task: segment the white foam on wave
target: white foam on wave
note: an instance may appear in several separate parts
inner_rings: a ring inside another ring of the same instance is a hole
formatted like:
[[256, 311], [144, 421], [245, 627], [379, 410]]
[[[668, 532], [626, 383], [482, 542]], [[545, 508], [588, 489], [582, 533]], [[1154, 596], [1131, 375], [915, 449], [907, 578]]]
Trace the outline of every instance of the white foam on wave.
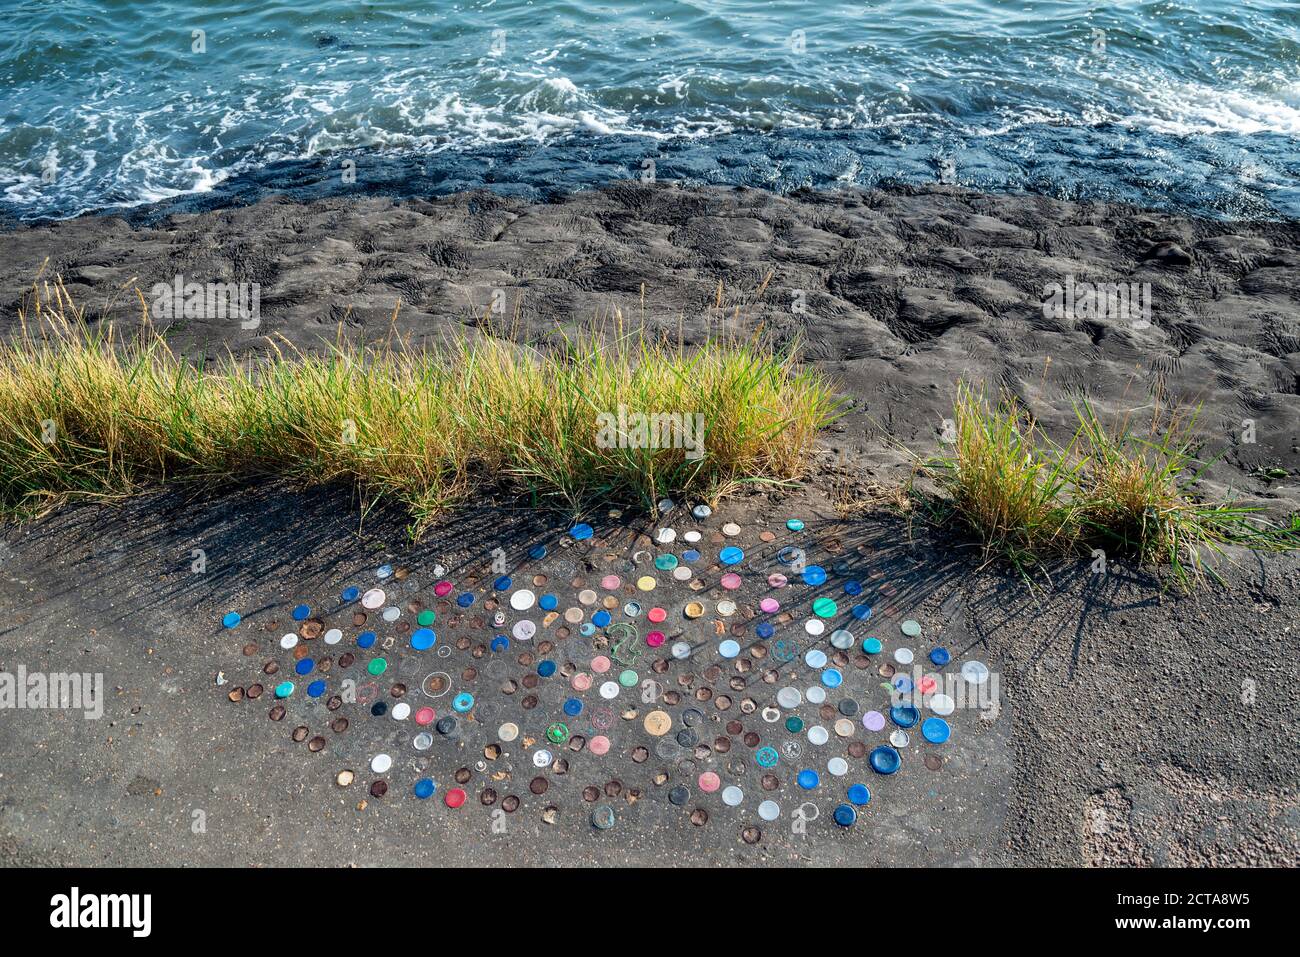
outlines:
[[1132, 115], [1117, 118], [1121, 124], [1176, 135], [1210, 134], [1226, 132], [1249, 135], [1273, 133], [1300, 137], [1300, 79], [1288, 83], [1262, 84], [1255, 88], [1222, 88], [1196, 82], [1161, 83], [1129, 81], [1126, 85], [1140, 106]]

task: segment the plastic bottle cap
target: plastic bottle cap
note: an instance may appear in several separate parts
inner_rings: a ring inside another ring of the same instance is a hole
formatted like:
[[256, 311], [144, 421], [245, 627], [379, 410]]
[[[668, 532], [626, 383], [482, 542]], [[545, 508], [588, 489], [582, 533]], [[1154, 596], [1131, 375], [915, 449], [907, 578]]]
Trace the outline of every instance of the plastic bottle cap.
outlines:
[[949, 738], [951, 733], [949, 725], [942, 717], [930, 717], [923, 722], [921, 727], [922, 735], [927, 741], [937, 744], [946, 742]]
[[990, 670], [983, 662], [972, 660], [964, 663], [961, 668], [961, 673], [963, 677], [968, 683], [977, 685], [982, 684], [988, 680], [990, 674]]
[[882, 745], [872, 750], [869, 759], [870, 766], [878, 773], [887, 775], [895, 773], [901, 765], [901, 756], [893, 748]]
[[890, 708], [890, 718], [897, 725], [904, 728], [909, 728], [915, 725], [919, 719], [919, 712], [915, 707], [908, 705], [896, 705]]
[[813, 565], [805, 568], [802, 574], [802, 578], [805, 584], [812, 586], [818, 586], [825, 583], [827, 579], [827, 574], [824, 569], [819, 566]]

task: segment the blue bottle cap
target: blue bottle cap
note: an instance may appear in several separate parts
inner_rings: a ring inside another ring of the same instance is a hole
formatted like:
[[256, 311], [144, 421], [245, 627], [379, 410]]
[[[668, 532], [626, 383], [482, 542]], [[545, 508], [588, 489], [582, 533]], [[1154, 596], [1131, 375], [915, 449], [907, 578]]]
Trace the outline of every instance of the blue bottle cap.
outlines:
[[410, 641], [411, 648], [415, 650], [425, 650], [433, 646], [436, 642], [436, 634], [432, 629], [423, 627], [417, 629], [412, 633]]
[[543, 594], [538, 601], [539, 606], [544, 610], [549, 611], [555, 610], [558, 606], [558, 598], [553, 594]]
[[843, 586], [845, 594], [852, 596], [856, 596], [862, 593], [864, 587], [859, 580], [847, 580]]
[[467, 592], [460, 594], [457, 598], [457, 602], [458, 606], [464, 608], [469, 607], [475, 602], [475, 596], [471, 593]]
[[922, 736], [928, 741], [936, 744], [945, 743], [950, 737], [950, 727], [944, 719], [937, 717], [929, 717], [921, 725]]
[[819, 777], [816, 771], [809, 769], [805, 769], [800, 771], [797, 777], [797, 782], [799, 787], [805, 790], [811, 790], [816, 788], [819, 784]]
[[538, 544], [531, 547], [528, 554], [531, 559], [538, 560], [544, 559], [549, 551], [544, 544]]
[[504, 591], [509, 590], [512, 584], [512, 579], [508, 576], [503, 575], [495, 578], [493, 585], [494, 589], [498, 591]]
[[308, 656], [297, 661], [295, 665], [295, 672], [299, 675], [308, 675], [314, 668], [314, 660]]
[[865, 620], [871, 617], [872, 611], [871, 605], [859, 604], [852, 607], [852, 614], [859, 620]]
[[474, 704], [474, 698], [472, 694], [468, 692], [462, 692], [453, 699], [453, 709], [460, 713], [466, 713], [472, 709]]
[[778, 759], [778, 754], [774, 747], [769, 746], [759, 747], [755, 753], [755, 760], [758, 765], [766, 768], [776, 766]]
[[877, 638], [873, 637], [869, 637], [863, 640], [862, 645], [863, 651], [869, 654], [878, 654], [882, 649], [882, 642]]
[[773, 625], [767, 622], [760, 622], [755, 628], [756, 635], [761, 639], [767, 639], [772, 637], [775, 633], [775, 629]]
[[940, 667], [947, 665], [951, 659], [951, 655], [947, 649], [943, 647], [936, 647], [930, 653], [929, 657], [933, 664]]
[[288, 697], [293, 693], [294, 685], [292, 681], [284, 681], [277, 685], [274, 691], [275, 697], [280, 698], [284, 698]]
[[311, 613], [310, 607], [305, 604], [299, 604], [292, 610], [292, 616], [295, 621], [302, 621], [308, 618]]
[[682, 556], [682, 560], [687, 563], [693, 563], [699, 561], [701, 554], [698, 550], [691, 549], [683, 552]]
[[858, 783], [848, 787], [847, 796], [850, 802], [856, 805], [863, 806], [868, 804], [871, 799], [870, 789], [866, 785]]
[[592, 624], [597, 628], [604, 628], [610, 624], [611, 617], [608, 611], [602, 609], [596, 612], [592, 617]]
[[543, 660], [538, 664], [537, 669], [538, 674], [542, 677], [550, 677], [556, 672], [557, 668], [556, 663], [550, 660]]
[[222, 621], [223, 626], [228, 629], [236, 627], [241, 622], [241, 617], [239, 613], [235, 612], [228, 612], [223, 616]]
[[360, 634], [357, 638], [357, 646], [364, 649], [372, 647], [377, 639], [376, 633], [368, 631]]
[[580, 699], [574, 698], [569, 698], [564, 702], [563, 709], [566, 715], [573, 717], [580, 715], [583, 709], [583, 703]]
[[509, 640], [506, 635], [498, 634], [493, 637], [490, 643], [491, 650], [495, 652], [502, 652], [508, 650], [509, 646]]
[[719, 559], [721, 563], [728, 566], [737, 564], [743, 560], [744, 554], [741, 548], [733, 546], [729, 546], [722, 549], [719, 553]]
[[891, 707], [890, 712], [891, 720], [900, 727], [909, 728], [915, 725], [919, 719], [919, 713], [916, 707], [908, 705], [896, 705]]
[[873, 770], [881, 774], [887, 775], [895, 773], [901, 765], [901, 756], [894, 748], [887, 746], [879, 746], [872, 751], [869, 757], [869, 762]]
[[349, 603], [356, 601], [360, 593], [360, 589], [354, 586], [349, 586], [343, 590], [340, 596], [342, 602]]
[[819, 566], [813, 565], [807, 567], [803, 572], [802, 577], [805, 584], [812, 586], [818, 586], [825, 583], [827, 579], [827, 574], [824, 569]]
[[839, 670], [832, 668], [822, 671], [821, 680], [824, 685], [829, 688], [836, 688], [840, 686], [843, 680], [843, 676]]
[[415, 783], [414, 788], [414, 793], [417, 798], [422, 800], [430, 797], [434, 794], [436, 787], [433, 781], [428, 778], [422, 778]]
[[310, 697], [315, 698], [319, 697], [326, 691], [327, 685], [324, 680], [317, 680], [310, 683], [307, 688], [307, 693]]
[[596, 628], [592, 622], [583, 622], [579, 628], [580, 634], [585, 637], [589, 637], [595, 634]]
[[835, 809], [833, 813], [833, 818], [836, 824], [845, 828], [850, 827], [856, 822], [857, 816], [857, 811], [851, 804], [840, 804]]
[[802, 520], [796, 518], [787, 519], [786, 527], [790, 530], [796, 532], [802, 531], [805, 526]]
[[893, 687], [898, 691], [905, 694], [911, 692], [914, 686], [912, 679], [905, 675], [896, 675], [893, 681]]
[[584, 523], [574, 524], [570, 531], [571, 537], [577, 541], [583, 541], [591, 538], [593, 534], [593, 528], [589, 525]]

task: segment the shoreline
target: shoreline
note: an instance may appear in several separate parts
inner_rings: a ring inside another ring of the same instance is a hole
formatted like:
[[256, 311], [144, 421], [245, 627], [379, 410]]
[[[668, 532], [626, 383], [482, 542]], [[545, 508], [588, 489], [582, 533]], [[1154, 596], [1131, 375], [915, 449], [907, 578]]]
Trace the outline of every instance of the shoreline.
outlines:
[[[1249, 182], [1221, 166], [1225, 149], [1250, 150], [1267, 141], [1284, 150], [1290, 143], [1283, 133], [1174, 133], [1104, 124], [1078, 126], [1031, 123], [986, 133], [913, 127], [792, 126], [769, 129], [737, 129], [699, 134], [645, 131], [571, 131], [551, 137], [456, 144], [451, 139], [398, 149], [370, 146], [251, 163], [251, 157], [210, 173], [204, 186], [143, 200], [115, 197], [125, 205], [100, 206], [81, 198], [79, 207], [53, 207], [37, 214], [31, 202], [0, 204], [0, 226], [43, 225], [86, 216], [118, 216], [135, 225], [153, 225], [170, 215], [210, 212], [251, 205], [275, 195], [304, 203], [327, 199], [389, 198], [399, 202], [480, 190], [531, 202], [552, 202], [574, 192], [604, 189], [623, 181], [660, 182], [688, 189], [713, 187], [763, 189], [782, 195], [847, 190], [923, 191], [939, 182], [973, 192], [1030, 196], [1069, 202], [1102, 202], [1227, 223], [1245, 221], [1300, 222], [1300, 190], [1284, 167], [1266, 159]], [[1149, 157], [1140, 170], [1131, 164], [1134, 154]], [[1116, 154], [1117, 138], [1129, 147]]]
[[[910, 449], [923, 456], [937, 449], [959, 377], [1015, 394], [1056, 438], [1069, 434], [1074, 397], [1085, 394], [1108, 416], [1140, 408], [1155, 389], [1204, 408], [1200, 424], [1208, 456], [1223, 455], [1205, 473], [1205, 495], [1234, 494], [1280, 518], [1300, 508], [1300, 295], [1289, 278], [1300, 265], [1300, 222], [1224, 223], [1104, 203], [1070, 203], [1030, 195], [976, 193], [954, 187], [780, 195], [756, 189], [622, 183], [538, 202], [477, 191], [425, 199], [265, 199], [255, 205], [168, 216], [151, 225], [132, 225], [115, 216], [89, 216], [0, 233], [0, 303], [6, 336], [15, 334], [17, 310], [48, 257], [45, 276], [60, 275], [91, 321], [135, 326], [151, 288], [184, 282], [245, 284], [257, 290], [257, 323], [231, 318], [155, 318], [154, 323], [186, 355], [257, 354], [275, 337], [303, 350], [326, 349], [338, 334], [353, 342], [379, 342], [394, 333], [417, 344], [449, 335], [491, 335], [496, 327], [521, 344], [550, 349], [566, 334], [608, 323], [616, 313], [657, 333], [698, 345], [720, 331], [749, 335], [760, 329], [780, 345], [800, 343], [802, 358], [837, 381], [849, 404], [822, 444], [887, 481], [907, 476]], [[1080, 315], [1075, 291], [1082, 286], [1134, 288], [1150, 315]]]

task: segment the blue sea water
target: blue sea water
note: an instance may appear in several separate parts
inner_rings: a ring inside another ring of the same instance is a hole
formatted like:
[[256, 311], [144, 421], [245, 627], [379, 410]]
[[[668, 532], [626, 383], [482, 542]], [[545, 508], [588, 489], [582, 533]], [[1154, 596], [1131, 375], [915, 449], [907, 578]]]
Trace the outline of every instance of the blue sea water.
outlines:
[[945, 181], [986, 190], [1026, 190], [1055, 196], [1105, 198], [1223, 217], [1300, 217], [1300, 0], [1159, 0], [1103, 3], [1078, 0], [883, 0], [851, 2], [685, 0], [615, 3], [580, 0], [271, 0], [7, 0], [0, 24], [0, 215], [25, 221], [107, 208], [201, 208], [281, 190], [305, 197], [344, 192], [427, 193], [481, 186], [536, 196], [633, 177], [791, 189]]

